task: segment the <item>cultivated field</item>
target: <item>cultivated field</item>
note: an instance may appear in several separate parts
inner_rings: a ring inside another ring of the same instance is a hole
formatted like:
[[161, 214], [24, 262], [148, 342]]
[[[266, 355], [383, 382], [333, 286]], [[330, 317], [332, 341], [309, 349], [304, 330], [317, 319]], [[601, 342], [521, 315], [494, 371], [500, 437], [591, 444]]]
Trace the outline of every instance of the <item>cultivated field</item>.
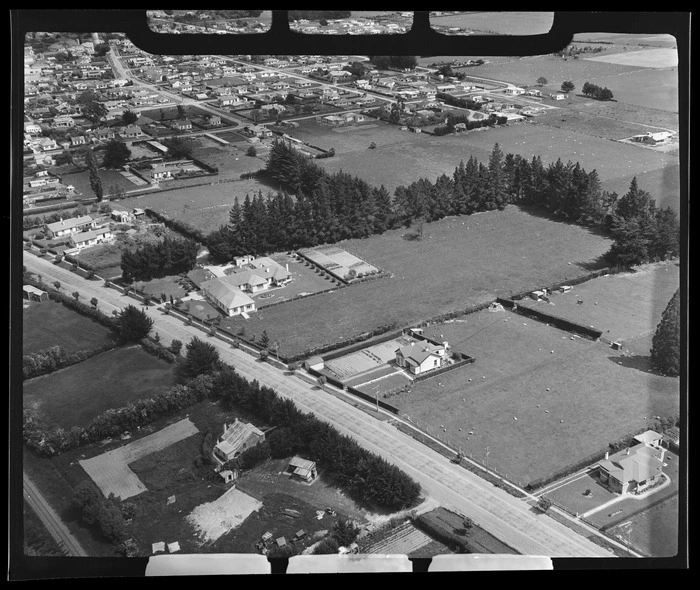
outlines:
[[[126, 191], [130, 191], [140, 187], [129, 180], [118, 171], [100, 168], [98, 171], [105, 194], [111, 193], [112, 187], [122, 188]], [[88, 198], [92, 198], [94, 195], [90, 185], [88, 170], [77, 173], [67, 174], [62, 177], [62, 183], [66, 185], [73, 185], [78, 192]]]
[[101, 346], [112, 340], [112, 332], [106, 327], [66, 307], [62, 304], [53, 300], [25, 303], [22, 319], [23, 354], [27, 354], [40, 351], [53, 346], [60, 346], [67, 352], [75, 352], [81, 350], [91, 350]]
[[[152, 396], [164, 391], [175, 383], [172, 365], [144, 351], [140, 345], [119, 348], [99, 354], [75, 365], [24, 382], [24, 406], [36, 409], [38, 416], [52, 426], [68, 429], [75, 425], [84, 426], [101, 413], [111, 408], [122, 407], [130, 401]], [[129, 371], [124, 371], [124, 367], [129, 367]]]
[[558, 223], [526, 213], [511, 205], [506, 210], [445, 219], [425, 225], [423, 240], [410, 241], [401, 236], [406, 230], [395, 230], [368, 239], [343, 241], [338, 246], [392, 275], [332, 292], [270, 308], [248, 320], [238, 317], [225, 320], [235, 330], [244, 326], [247, 334], [260, 335], [265, 329], [272, 341], [279, 340], [281, 355], [299, 354], [319, 346], [347, 339], [383, 325], [409, 326], [428, 318], [491, 301], [498, 297], [587, 274], [610, 245], [610, 240], [581, 227]]
[[160, 430], [135, 441], [78, 463], [98, 486], [107, 498], [111, 493], [123, 500], [140, 494], [147, 491], [146, 487], [129, 467], [129, 464], [170, 446], [197, 433], [199, 429], [187, 419], [183, 419]]
[[410, 392], [392, 396], [388, 401], [413, 421], [474, 458], [523, 485], [602, 450], [611, 442], [646, 425], [655, 415], [668, 416], [679, 412], [679, 380], [653, 374], [625, 361], [621, 351], [615, 351], [602, 341], [591, 341], [508, 311], [496, 312], [482, 311], [451, 322], [427, 327], [425, 336], [447, 341], [456, 349], [476, 358], [475, 363], [414, 384]]

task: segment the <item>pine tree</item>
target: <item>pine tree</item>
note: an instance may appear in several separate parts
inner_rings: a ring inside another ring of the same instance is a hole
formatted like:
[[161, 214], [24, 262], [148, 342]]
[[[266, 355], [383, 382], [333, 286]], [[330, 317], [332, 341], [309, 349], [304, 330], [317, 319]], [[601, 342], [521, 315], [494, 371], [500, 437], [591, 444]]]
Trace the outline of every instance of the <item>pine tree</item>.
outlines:
[[681, 350], [680, 325], [681, 313], [680, 289], [678, 289], [672, 297], [663, 313], [661, 320], [652, 339], [651, 360], [654, 369], [665, 375], [678, 376], [680, 372]]

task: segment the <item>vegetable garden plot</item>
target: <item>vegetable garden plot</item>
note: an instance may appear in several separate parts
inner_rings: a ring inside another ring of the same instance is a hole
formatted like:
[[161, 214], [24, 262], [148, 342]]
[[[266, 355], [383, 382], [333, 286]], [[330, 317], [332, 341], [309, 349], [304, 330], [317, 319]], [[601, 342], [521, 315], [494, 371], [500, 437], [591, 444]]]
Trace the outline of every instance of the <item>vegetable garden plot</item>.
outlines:
[[163, 449], [198, 432], [197, 427], [188, 419], [183, 419], [174, 424], [168, 426], [155, 433], [144, 437], [126, 445], [112, 450], [87, 460], [79, 461], [80, 465], [98, 486], [107, 498], [111, 492], [118, 498], [125, 499], [139, 494], [148, 490], [128, 465], [143, 457]]

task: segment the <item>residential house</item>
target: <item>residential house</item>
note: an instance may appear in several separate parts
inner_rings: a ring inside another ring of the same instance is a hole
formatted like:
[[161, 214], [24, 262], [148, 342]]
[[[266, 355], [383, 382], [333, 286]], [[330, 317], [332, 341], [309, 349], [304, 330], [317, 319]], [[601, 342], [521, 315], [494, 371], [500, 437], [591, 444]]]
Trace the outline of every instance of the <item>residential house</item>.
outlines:
[[114, 237], [110, 229], [105, 227], [103, 228], [99, 228], [89, 231], [71, 233], [70, 238], [70, 246], [79, 250], [102, 243], [109, 243], [113, 241]]
[[646, 133], [634, 136], [631, 138], [633, 141], [650, 145], [656, 145], [665, 141], [671, 138], [674, 134], [671, 132], [658, 132], [654, 133], [650, 132], [646, 132]]
[[220, 116], [216, 115], [211, 115], [207, 120], [207, 124], [210, 126], [220, 126], [222, 125], [222, 121]]
[[109, 128], [105, 128], [101, 127], [101, 128], [96, 129], [91, 133], [94, 139], [99, 142], [103, 141], [107, 141], [115, 138], [116, 135], [113, 129]]
[[293, 476], [309, 483], [315, 480], [318, 474], [316, 463], [312, 461], [304, 459], [298, 456], [294, 456], [290, 461], [288, 465], [287, 472]]
[[121, 129], [120, 134], [123, 138], [137, 138], [142, 137], [145, 135], [142, 130], [140, 126], [133, 124], [125, 126]]
[[35, 123], [30, 121], [24, 123], [24, 133], [32, 135], [40, 134], [42, 130], [41, 126]]
[[131, 215], [129, 212], [120, 210], [113, 210], [110, 215], [111, 219], [120, 223], [125, 223], [131, 220]]
[[173, 128], [179, 131], [184, 131], [192, 129], [192, 123], [187, 119], [177, 119], [172, 125]]
[[237, 287], [229, 283], [229, 276], [219, 277], [204, 282], [200, 285], [202, 295], [215, 306], [225, 313], [229, 317], [255, 311], [255, 301]]
[[512, 95], [520, 95], [525, 93], [525, 90], [521, 88], [514, 86], [508, 86], [504, 91], [505, 94]]
[[247, 449], [252, 447], [265, 440], [265, 434], [259, 429], [251, 424], [240, 421], [237, 419], [230, 425], [224, 424], [224, 430], [213, 450], [213, 457], [219, 464], [223, 464], [235, 458], [242, 452]]
[[279, 287], [291, 282], [291, 275], [288, 269], [268, 257], [260, 257], [247, 261], [243, 266], [232, 269], [231, 274], [227, 275], [229, 283], [247, 292], [254, 293], [274, 287]]
[[53, 123], [54, 128], [69, 128], [75, 126], [75, 122], [73, 118], [69, 115], [59, 115], [54, 118]]
[[418, 375], [443, 366], [447, 357], [446, 351], [449, 347], [446, 341], [441, 344], [434, 343], [427, 341], [414, 341], [397, 349], [395, 353], [397, 366], [408, 369], [413, 374]]
[[607, 452], [605, 459], [598, 463], [598, 475], [600, 482], [620, 494], [632, 493], [637, 494], [642, 492], [663, 478], [664, 457], [666, 450], [660, 444], [663, 437], [653, 431], [647, 431], [635, 437], [639, 444], [625, 449], [611, 456]]
[[89, 215], [66, 219], [62, 219], [58, 222], [50, 223], [45, 225], [45, 232], [51, 238], [66, 236], [73, 233], [91, 229], [96, 227], [96, 221]]
[[71, 147], [79, 146], [81, 145], [85, 145], [86, 143], [86, 137], [83, 135], [79, 135], [75, 136], [69, 136], [70, 138]]

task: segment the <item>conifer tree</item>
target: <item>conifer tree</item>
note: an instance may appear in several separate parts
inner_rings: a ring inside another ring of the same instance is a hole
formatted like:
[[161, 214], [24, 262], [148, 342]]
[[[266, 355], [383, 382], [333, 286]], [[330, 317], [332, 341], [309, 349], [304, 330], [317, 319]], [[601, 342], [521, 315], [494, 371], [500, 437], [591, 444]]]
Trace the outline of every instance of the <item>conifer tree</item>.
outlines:
[[681, 309], [680, 290], [677, 289], [663, 313], [661, 320], [652, 339], [651, 360], [654, 369], [665, 375], [678, 376], [680, 372], [681, 350], [680, 324], [681, 316]]

